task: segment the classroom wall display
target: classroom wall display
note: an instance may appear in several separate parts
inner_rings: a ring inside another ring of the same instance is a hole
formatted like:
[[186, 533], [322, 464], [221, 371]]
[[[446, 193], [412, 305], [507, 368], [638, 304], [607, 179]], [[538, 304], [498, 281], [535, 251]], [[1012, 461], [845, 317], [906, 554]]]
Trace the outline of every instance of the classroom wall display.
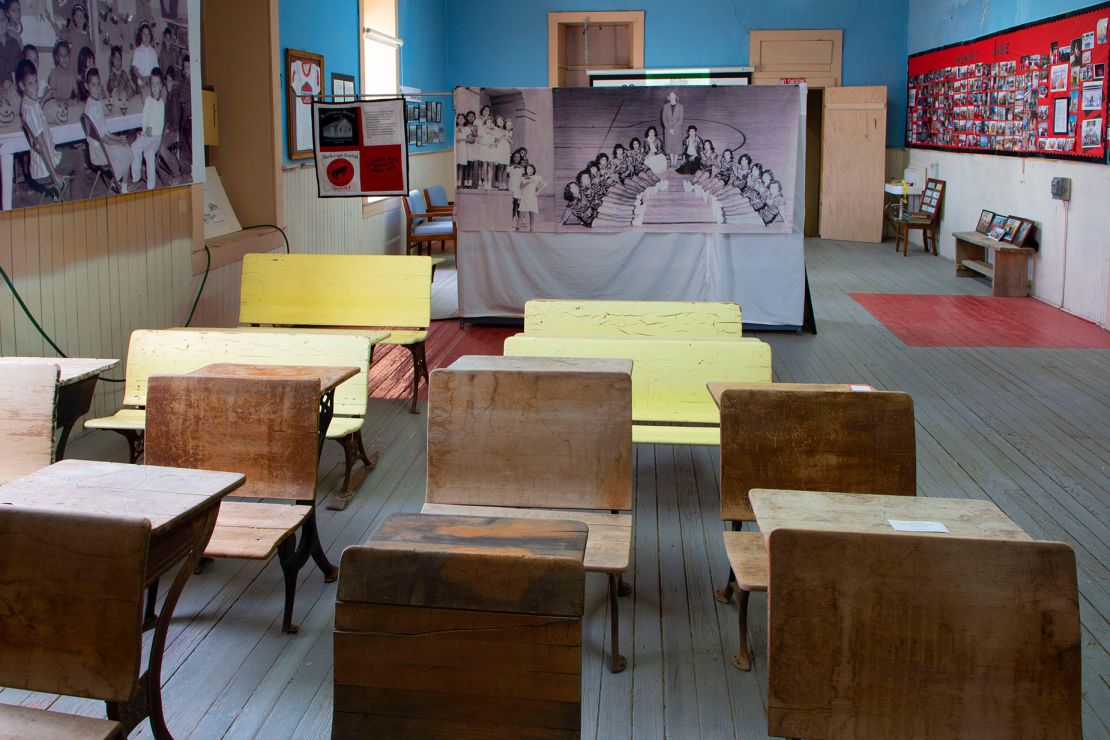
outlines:
[[313, 133], [319, 197], [357, 197], [407, 195], [408, 190], [408, 161], [406, 141], [405, 100], [399, 97], [349, 102], [315, 102], [312, 107]]
[[[89, 0], [85, 3], [56, 0], [7, 0], [0, 8], [0, 211], [191, 183], [203, 179], [202, 147], [193, 140], [200, 137], [200, 58], [192, 59], [199, 42], [199, 0]], [[199, 125], [194, 135], [194, 111]]]
[[907, 145], [912, 147], [1061, 158], [1098, 162], [1107, 161], [1107, 67], [1110, 57], [1108, 34], [1110, 3], [1103, 4], [1003, 31], [970, 41], [912, 55], [908, 63]]
[[287, 48], [285, 54], [285, 88], [287, 135], [287, 154], [290, 160], [308, 159], [313, 157], [313, 102], [326, 95], [325, 82], [324, 56], [310, 52]]
[[716, 87], [528, 88], [508, 90], [461, 88], [456, 91], [457, 216], [462, 230], [596, 233], [632, 231], [726, 233], [791, 233], [794, 229], [794, 203], [799, 137], [800, 97], [796, 86]]

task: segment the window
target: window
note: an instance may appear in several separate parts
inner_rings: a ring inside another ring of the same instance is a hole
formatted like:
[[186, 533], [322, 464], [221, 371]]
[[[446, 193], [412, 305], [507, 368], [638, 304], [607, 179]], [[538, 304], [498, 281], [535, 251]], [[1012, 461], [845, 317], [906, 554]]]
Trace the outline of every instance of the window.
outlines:
[[[361, 36], [360, 51], [361, 93], [369, 95], [382, 95], [397, 94], [399, 87], [399, 50], [403, 43], [397, 36], [397, 0], [360, 0], [360, 20]], [[363, 216], [370, 216], [398, 206], [396, 199], [387, 197], [372, 197], [366, 199], [363, 211]]]

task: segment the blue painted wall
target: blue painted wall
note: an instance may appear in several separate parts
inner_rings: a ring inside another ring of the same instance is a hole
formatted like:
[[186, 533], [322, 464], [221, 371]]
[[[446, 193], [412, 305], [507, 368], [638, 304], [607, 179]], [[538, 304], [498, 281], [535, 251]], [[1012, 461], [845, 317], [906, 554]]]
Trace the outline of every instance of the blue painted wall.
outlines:
[[[447, 72], [447, 50], [449, 42], [446, 25], [446, 6], [450, 0], [398, 0], [398, 18], [399, 34], [404, 42], [401, 52], [401, 84], [430, 92], [450, 91]], [[434, 151], [450, 148], [453, 131], [453, 110], [451, 97], [428, 98], [442, 104], [441, 119], [447, 139], [444, 143], [425, 146], [414, 151]]]
[[888, 89], [888, 146], [897, 147], [904, 144], [907, 11], [906, 0], [670, 0], [633, 0], [629, 2], [607, 2], [595, 0], [452, 0], [446, 4], [446, 25], [449, 35], [447, 63], [448, 81], [451, 85], [520, 86], [547, 86], [547, 11], [645, 10], [645, 65], [651, 67], [747, 65], [749, 57], [748, 32], [753, 29], [844, 28], [844, 85], [886, 85]]
[[[279, 35], [280, 45], [278, 65], [282, 72], [281, 79], [282, 91], [281, 102], [283, 139], [287, 130], [284, 92], [286, 84], [284, 65], [285, 49], [290, 48], [324, 55], [325, 91], [330, 94], [332, 72], [356, 76], [356, 90], [359, 90], [359, 23], [358, 0], [282, 0], [279, 4]], [[283, 154], [286, 164], [293, 163], [287, 158], [288, 145], [283, 143]]]
[[1096, 5], [1095, 0], [909, 0], [907, 50], [911, 54], [975, 38], [1019, 25]]

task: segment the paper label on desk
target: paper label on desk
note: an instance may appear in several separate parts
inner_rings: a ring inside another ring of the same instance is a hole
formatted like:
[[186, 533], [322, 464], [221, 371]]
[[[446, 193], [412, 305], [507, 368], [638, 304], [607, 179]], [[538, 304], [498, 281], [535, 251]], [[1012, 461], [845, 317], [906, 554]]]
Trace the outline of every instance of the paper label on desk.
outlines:
[[850, 391], [857, 392], [870, 392], [874, 390], [870, 385], [856, 384], [849, 385]]
[[891, 519], [887, 521], [896, 531], [949, 533], [948, 529], [943, 523], [934, 521], [914, 520], [895, 520]]

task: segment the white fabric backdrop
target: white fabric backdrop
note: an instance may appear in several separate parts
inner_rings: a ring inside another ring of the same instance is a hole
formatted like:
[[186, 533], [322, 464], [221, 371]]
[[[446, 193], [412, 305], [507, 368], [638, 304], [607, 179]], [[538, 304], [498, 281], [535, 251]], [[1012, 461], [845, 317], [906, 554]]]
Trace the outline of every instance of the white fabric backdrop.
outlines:
[[717, 301], [739, 302], [745, 324], [801, 326], [804, 306], [804, 244], [800, 234], [750, 235], [639, 233], [576, 236], [485, 231], [460, 233], [457, 252], [460, 317], [523, 317], [524, 302], [533, 298]]

